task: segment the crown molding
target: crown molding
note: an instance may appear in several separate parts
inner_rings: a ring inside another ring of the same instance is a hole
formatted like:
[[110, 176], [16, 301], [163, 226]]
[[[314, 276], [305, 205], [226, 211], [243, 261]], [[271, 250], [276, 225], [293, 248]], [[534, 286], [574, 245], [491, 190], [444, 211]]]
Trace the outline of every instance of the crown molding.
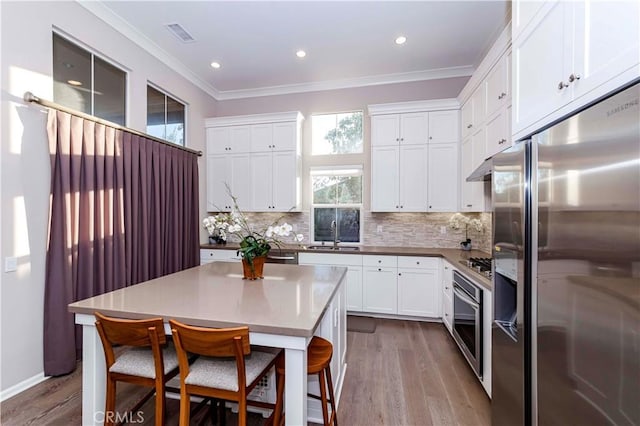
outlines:
[[473, 66], [462, 66], [458, 67], [444, 68], [431, 70], [363, 77], [349, 79], [333, 80], [258, 88], [222, 91], [218, 91], [218, 100], [226, 100], [281, 95], [331, 90], [393, 84], [429, 80], [459, 77], [466, 77], [472, 75], [474, 71]]
[[447, 99], [440, 99], [421, 101], [414, 101], [393, 103], [377, 104], [368, 105], [367, 107], [370, 116], [386, 114], [402, 113], [421, 112], [448, 110], [455, 110], [460, 108], [460, 104], [456, 98], [449, 98]]
[[512, 25], [510, 20], [509, 22], [489, 50], [471, 77], [458, 96], [458, 99], [461, 105], [465, 103], [471, 96], [474, 91], [485, 78], [493, 67], [511, 47], [511, 35]]
[[190, 69], [143, 34], [121, 17], [109, 8], [101, 1], [84, 1], [76, 0], [76, 3], [83, 7], [100, 19], [109, 25], [173, 70], [215, 99], [219, 98], [219, 91], [195, 74]]
[[290, 112], [270, 113], [234, 116], [229, 116], [213, 117], [205, 119], [205, 127], [219, 127], [237, 125], [261, 124], [268, 123], [289, 122], [296, 121], [299, 125], [305, 117], [298, 111], [292, 111]]

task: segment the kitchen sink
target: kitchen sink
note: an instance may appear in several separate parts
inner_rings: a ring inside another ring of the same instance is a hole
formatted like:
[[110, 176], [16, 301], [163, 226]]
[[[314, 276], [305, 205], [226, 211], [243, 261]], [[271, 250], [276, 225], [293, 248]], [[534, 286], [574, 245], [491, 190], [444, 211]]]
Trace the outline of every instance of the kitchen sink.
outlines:
[[316, 250], [337, 251], [357, 251], [361, 248], [357, 246], [339, 246], [335, 247], [330, 245], [311, 245], [313, 246], [308, 246], [307, 249], [312, 250]]

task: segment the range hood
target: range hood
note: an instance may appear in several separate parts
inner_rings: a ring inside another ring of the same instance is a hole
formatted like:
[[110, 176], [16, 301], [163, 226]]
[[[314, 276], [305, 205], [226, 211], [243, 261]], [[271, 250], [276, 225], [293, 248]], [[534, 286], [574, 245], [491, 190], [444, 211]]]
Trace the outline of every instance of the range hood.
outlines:
[[466, 179], [467, 182], [482, 181], [487, 181], [491, 180], [491, 175], [493, 168], [493, 157], [489, 157], [482, 162]]

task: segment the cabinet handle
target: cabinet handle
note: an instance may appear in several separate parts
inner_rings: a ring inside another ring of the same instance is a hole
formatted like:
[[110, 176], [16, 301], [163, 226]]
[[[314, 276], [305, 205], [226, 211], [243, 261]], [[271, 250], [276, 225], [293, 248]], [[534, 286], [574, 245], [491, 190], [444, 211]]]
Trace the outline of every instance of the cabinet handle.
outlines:
[[381, 260], [378, 260], [378, 263], [381, 263]]
[[400, 207], [402, 210], [403, 206], [403, 205], [401, 205]]
[[396, 209], [400, 208], [398, 207], [400, 206], [396, 205]]
[[432, 140], [434, 138], [431, 136], [429, 136], [429, 140]]
[[449, 287], [447, 286], [444, 288], [447, 290], [449, 290]]
[[273, 145], [272, 144], [272, 148], [275, 148], [277, 146]]
[[558, 84], [558, 90], [562, 90], [567, 87], [570, 86], [562, 81], [561, 80]]
[[472, 124], [468, 124], [467, 127], [467, 129], [470, 129], [472, 126]]
[[396, 141], [399, 141], [401, 139], [397, 138], [396, 137]]
[[578, 74], [571, 74], [569, 77], [569, 82], [572, 83], [575, 81], [580, 79], [582, 77]]
[[503, 92], [498, 96], [498, 100], [499, 100], [503, 99], [506, 95], [507, 94]]
[[429, 209], [433, 208], [432, 207], [432, 205], [429, 205]]
[[448, 317], [449, 316], [448, 313], [444, 313], [446, 314], [444, 315]]
[[499, 143], [500, 145], [506, 142], [506, 139], [502, 139], [498, 141], [498, 145]]
[[381, 268], [378, 268], [378, 271], [381, 271]]
[[421, 263], [418, 261], [415, 263], [419, 265]]
[[472, 204], [467, 204], [466, 207], [472, 207]]
[[397, 274], [400, 276], [403, 274], [399, 273]]

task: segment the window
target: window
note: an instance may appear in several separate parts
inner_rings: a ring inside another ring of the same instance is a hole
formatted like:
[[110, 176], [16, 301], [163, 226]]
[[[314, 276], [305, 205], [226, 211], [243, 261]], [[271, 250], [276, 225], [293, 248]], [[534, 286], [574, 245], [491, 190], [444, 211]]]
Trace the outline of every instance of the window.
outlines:
[[121, 125], [125, 126], [126, 110], [126, 72], [120, 69], [60, 36], [60, 35], [53, 33], [53, 62], [54, 102], [65, 106]]
[[185, 112], [185, 105], [151, 86], [147, 86], [147, 133], [153, 136], [184, 146]]
[[361, 243], [361, 227], [360, 223], [362, 206], [362, 166], [356, 167], [344, 167], [311, 171], [312, 191], [312, 210], [311, 217], [313, 238], [313, 242], [334, 241], [334, 232], [332, 224], [335, 220], [337, 238], [340, 242]]
[[312, 155], [323, 155], [340, 154], [363, 153], [363, 112], [361, 111], [343, 113], [315, 115], [312, 116]]

